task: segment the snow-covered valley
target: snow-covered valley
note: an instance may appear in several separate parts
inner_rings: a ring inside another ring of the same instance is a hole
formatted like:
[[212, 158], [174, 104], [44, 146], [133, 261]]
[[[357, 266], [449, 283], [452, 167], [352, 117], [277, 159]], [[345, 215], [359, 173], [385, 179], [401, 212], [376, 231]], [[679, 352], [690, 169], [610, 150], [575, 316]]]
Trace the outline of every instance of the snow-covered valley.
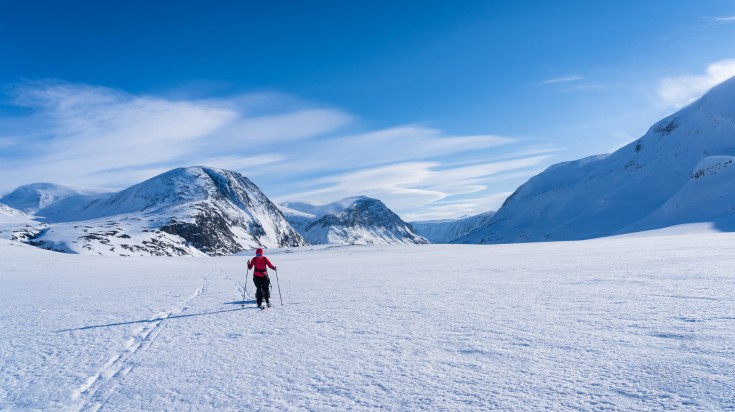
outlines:
[[268, 252], [277, 267], [284, 305], [280, 306], [275, 283], [272, 309], [262, 312], [254, 308], [250, 281], [245, 309], [240, 309], [246, 257], [106, 257], [56, 253], [0, 239], [0, 278], [4, 291], [1, 305], [3, 337], [0, 341], [0, 409], [77, 410], [566, 410], [735, 410], [735, 274], [735, 233], [704, 233], [699, 225], [692, 230], [686, 228], [583, 241], [500, 245], [317, 246]]

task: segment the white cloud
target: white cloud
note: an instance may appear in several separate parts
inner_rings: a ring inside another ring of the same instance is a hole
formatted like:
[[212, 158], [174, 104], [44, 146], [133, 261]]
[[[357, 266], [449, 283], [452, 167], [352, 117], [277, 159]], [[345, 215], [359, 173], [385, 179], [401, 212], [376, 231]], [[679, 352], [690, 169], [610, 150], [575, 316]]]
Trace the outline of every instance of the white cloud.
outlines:
[[298, 154], [281, 167], [280, 171], [299, 175], [327, 169], [341, 170], [380, 166], [423, 159], [443, 158], [460, 153], [481, 151], [518, 142], [515, 138], [493, 135], [450, 136], [445, 134], [441, 130], [414, 125], [406, 125], [351, 135], [338, 135], [308, 142], [298, 146]]
[[564, 83], [568, 83], [580, 81], [585, 79], [583, 76], [575, 75], [553, 78], [541, 81], [536, 84], [541, 85], [557, 84]]
[[412, 222], [430, 220], [454, 219], [459, 217], [476, 215], [482, 213], [490, 211], [497, 211], [505, 200], [513, 192], [498, 192], [483, 197], [462, 199], [451, 203], [438, 202], [427, 206], [418, 211], [406, 213], [403, 217], [406, 221]]
[[496, 182], [506, 182], [539, 167], [557, 149], [531, 145], [519, 147], [520, 139], [489, 134], [453, 135], [438, 129], [416, 124], [400, 125], [377, 130], [358, 129], [361, 123], [357, 117], [337, 108], [332, 108], [280, 94], [252, 94], [213, 99], [175, 99], [133, 94], [105, 87], [55, 82], [32, 82], [19, 85], [12, 90], [13, 103], [30, 109], [25, 117], [0, 117], [5, 136], [0, 136], [0, 161], [1, 191], [8, 191], [21, 184], [44, 181], [81, 186], [97, 186], [121, 189], [176, 167], [198, 165], [218, 167], [240, 172], [250, 177], [270, 196], [283, 200], [305, 200], [328, 202], [354, 195], [366, 195], [381, 199], [397, 212], [441, 204], [445, 213], [451, 209], [447, 206], [469, 196], [483, 197]]
[[0, 170], [10, 183], [20, 184], [54, 179], [58, 182], [90, 186], [118, 184], [125, 186], [137, 182], [132, 179], [182, 165], [202, 164], [211, 159], [221, 165], [236, 166], [240, 169], [284, 160], [284, 155], [264, 154], [262, 148], [266, 144], [298, 140], [333, 131], [350, 122], [353, 117], [338, 110], [296, 107], [290, 101], [288, 108], [280, 113], [267, 115], [249, 115], [249, 107], [266, 104], [271, 106], [282, 99], [260, 94], [250, 97], [237, 96], [230, 99], [214, 99], [183, 101], [168, 100], [152, 96], [139, 96], [104, 87], [55, 82], [29, 82], [17, 86], [10, 90], [15, 104], [29, 108], [34, 112], [30, 117], [17, 120], [14, 129], [24, 129], [23, 135], [2, 139], [5, 155], [12, 158], [0, 165]]
[[665, 78], [660, 81], [658, 89], [658, 95], [662, 103], [667, 107], [680, 108], [696, 100], [707, 92], [711, 88], [735, 75], [735, 59], [728, 59], [715, 62], [709, 65], [703, 75], [688, 75], [675, 77]]
[[432, 182], [437, 185], [452, 185], [458, 182], [463, 182], [468, 183], [481, 181], [481, 179], [491, 176], [497, 175], [511, 171], [535, 166], [547, 160], [550, 156], [536, 156], [531, 157], [488, 163], [444, 170], [437, 173]]
[[257, 171], [260, 167], [273, 164], [284, 161], [285, 156], [276, 154], [264, 154], [256, 156], [238, 156], [232, 155], [207, 158], [201, 160], [199, 166], [208, 166], [240, 172], [248, 176], [258, 175]]
[[[291, 195], [291, 199], [283, 200], [304, 199], [310, 199], [324, 203], [341, 198], [373, 192], [383, 192], [400, 193], [407, 189], [425, 184], [436, 174], [431, 170], [439, 164], [431, 162], [410, 162], [366, 169], [316, 178], [304, 183], [319, 188]], [[436, 192], [431, 192], [431, 198], [435, 200], [445, 197], [444, 193]]]
[[517, 139], [503, 136], [491, 135], [447, 136], [440, 130], [413, 125], [390, 128], [348, 137], [341, 138], [342, 143], [352, 146], [382, 146], [383, 150], [389, 153], [395, 149], [401, 149], [410, 148], [424, 156], [429, 156], [451, 152], [459, 152], [509, 144], [517, 141]]
[[721, 22], [735, 22], [735, 16], [729, 16], [725, 17], [715, 17], [714, 20]]
[[0, 148], [7, 148], [14, 147], [18, 146], [22, 144], [22, 139], [21, 139], [17, 137], [0, 137]]
[[17, 103], [36, 110], [35, 119], [45, 132], [24, 142], [35, 147], [34, 157], [16, 160], [32, 175], [46, 175], [46, 180], [52, 176], [57, 179], [74, 180], [79, 184], [96, 185], [105, 183], [92, 177], [95, 173], [106, 174], [110, 170], [142, 167], [146, 165], [174, 160], [188, 153], [190, 145], [203, 136], [207, 136], [235, 119], [238, 115], [234, 111], [214, 105], [195, 102], [173, 102], [156, 98], [134, 96], [106, 88], [54, 83], [26, 84], [15, 90]]
[[488, 188], [482, 181], [501, 178], [505, 174], [514, 174], [521, 170], [536, 166], [547, 160], [548, 156], [531, 157], [446, 169], [442, 169], [439, 162], [409, 162], [377, 167], [340, 174], [336, 174], [301, 183], [314, 189], [288, 195], [277, 201], [296, 200], [310, 200], [325, 203], [339, 199], [357, 195], [367, 195], [381, 199], [390, 207], [401, 209], [410, 209], [422, 207], [448, 197], [481, 192]]
[[255, 117], [243, 117], [229, 126], [224, 132], [220, 134], [222, 139], [231, 144], [236, 144], [238, 140], [260, 145], [304, 139], [325, 134], [339, 129], [353, 122], [353, 117], [342, 112], [330, 109], [305, 109], [284, 113]]

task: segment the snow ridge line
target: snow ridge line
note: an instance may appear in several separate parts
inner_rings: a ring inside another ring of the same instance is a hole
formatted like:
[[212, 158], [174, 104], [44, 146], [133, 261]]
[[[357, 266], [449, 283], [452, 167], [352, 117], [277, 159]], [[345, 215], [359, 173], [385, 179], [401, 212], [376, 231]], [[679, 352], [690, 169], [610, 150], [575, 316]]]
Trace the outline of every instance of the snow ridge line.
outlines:
[[72, 400], [82, 400], [77, 410], [96, 412], [106, 403], [113, 394], [118, 383], [134, 370], [136, 364], [131, 359], [138, 353], [146, 350], [152, 345], [163, 328], [171, 318], [184, 312], [192, 301], [206, 292], [210, 273], [201, 278], [205, 283], [198, 288], [179, 305], [171, 311], [161, 312], [152, 317], [149, 324], [140, 328], [128, 341], [124, 350], [111, 356], [108, 360], [94, 375], [89, 377], [83, 385], [73, 391]]

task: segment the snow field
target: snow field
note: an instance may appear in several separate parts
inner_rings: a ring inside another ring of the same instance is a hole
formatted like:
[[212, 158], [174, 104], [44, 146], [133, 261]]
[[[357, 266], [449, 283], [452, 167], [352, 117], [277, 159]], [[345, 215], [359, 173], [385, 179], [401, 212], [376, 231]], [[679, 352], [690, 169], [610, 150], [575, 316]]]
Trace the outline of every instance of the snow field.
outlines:
[[[0, 245], [0, 280], [5, 287], [1, 305], [3, 337], [0, 341], [0, 409], [109, 410], [545, 410], [735, 410], [735, 315], [734, 234], [658, 234], [569, 242], [503, 245], [430, 245], [379, 247], [320, 247], [273, 251], [267, 254], [277, 266], [285, 306], [280, 306], [273, 272], [273, 309], [258, 311], [249, 296], [244, 310], [240, 306], [245, 257], [201, 258], [118, 258], [58, 254], [4, 241]], [[252, 281], [247, 290], [254, 297]]]

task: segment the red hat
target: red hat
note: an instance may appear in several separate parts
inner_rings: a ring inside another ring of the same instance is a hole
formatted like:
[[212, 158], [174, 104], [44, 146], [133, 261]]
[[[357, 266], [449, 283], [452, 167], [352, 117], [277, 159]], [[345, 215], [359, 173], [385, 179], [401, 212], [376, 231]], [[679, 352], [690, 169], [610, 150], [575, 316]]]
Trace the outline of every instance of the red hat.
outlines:
[[263, 250], [262, 248], [258, 248], [256, 251], [256, 255], [261, 255], [263, 254]]

